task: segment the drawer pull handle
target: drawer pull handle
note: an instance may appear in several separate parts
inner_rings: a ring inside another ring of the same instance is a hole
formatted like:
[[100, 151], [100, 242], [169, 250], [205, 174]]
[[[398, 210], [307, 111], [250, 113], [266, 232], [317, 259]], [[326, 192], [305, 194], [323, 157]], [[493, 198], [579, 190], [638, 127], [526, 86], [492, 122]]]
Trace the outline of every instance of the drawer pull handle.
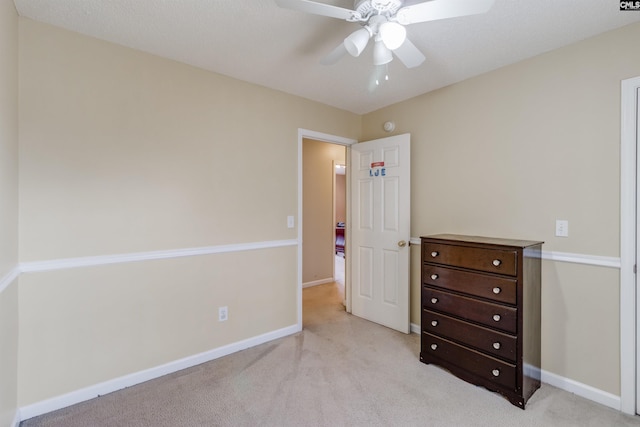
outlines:
[[434, 304], [436, 304], [438, 301], [438, 299], [434, 297], [434, 298], [431, 299], [431, 303]]
[[493, 316], [493, 320], [497, 322], [499, 322], [501, 320], [501, 316], [498, 314], [494, 314]]
[[430, 276], [432, 280], [434, 280], [438, 279], [439, 276], [437, 274], [433, 274]]
[[430, 346], [432, 350], [436, 350], [438, 346], [437, 344], [431, 344], [431, 346]]
[[498, 259], [494, 259], [492, 262], [492, 264], [496, 267], [500, 266], [502, 262]]
[[431, 320], [431, 324], [434, 328], [435, 327], [438, 325], [438, 321], [437, 320], [433, 320], [432, 322]]
[[494, 377], [498, 377], [500, 374], [500, 370], [498, 369], [494, 369], [493, 371], [492, 369], [492, 374]]
[[501, 288], [499, 287], [494, 287], [492, 291], [493, 291], [494, 295], [495, 293], [496, 295], [501, 293]]
[[435, 258], [436, 257], [439, 255], [439, 252], [435, 251], [432, 251], [431, 254], [431, 256]]
[[499, 342], [494, 342], [493, 344], [493, 348], [497, 350], [499, 350], [501, 347], [501, 343]]

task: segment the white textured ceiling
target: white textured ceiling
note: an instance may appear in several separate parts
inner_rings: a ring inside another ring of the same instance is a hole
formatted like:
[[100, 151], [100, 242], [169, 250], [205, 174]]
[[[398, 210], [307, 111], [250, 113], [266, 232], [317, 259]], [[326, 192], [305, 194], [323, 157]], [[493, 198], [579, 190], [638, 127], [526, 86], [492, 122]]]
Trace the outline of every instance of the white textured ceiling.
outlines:
[[[407, 26], [408, 36], [427, 58], [421, 66], [408, 70], [396, 59], [389, 64], [390, 80], [379, 86], [371, 83], [374, 71], [370, 46], [358, 59], [347, 55], [333, 66], [320, 65], [319, 61], [359, 26], [340, 20], [279, 8], [273, 0], [15, 0], [18, 13], [22, 16], [213, 71], [225, 75], [300, 96], [360, 114], [365, 113], [468, 78], [640, 20], [640, 12], [620, 11], [618, 0], [497, 0], [489, 13]], [[353, 0], [318, 0], [325, 3], [352, 9]]]

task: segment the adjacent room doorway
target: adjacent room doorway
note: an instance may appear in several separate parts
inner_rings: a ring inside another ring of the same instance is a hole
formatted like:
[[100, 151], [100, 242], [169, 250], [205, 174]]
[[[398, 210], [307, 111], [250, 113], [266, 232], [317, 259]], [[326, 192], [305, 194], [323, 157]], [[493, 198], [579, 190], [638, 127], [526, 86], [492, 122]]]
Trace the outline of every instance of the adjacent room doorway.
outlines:
[[[335, 204], [333, 198], [336, 190], [335, 165], [344, 165], [344, 176], [348, 177], [348, 167], [349, 146], [358, 141], [347, 138], [301, 129], [298, 133], [298, 258], [298, 325], [302, 330], [303, 310], [302, 288], [333, 282], [336, 276], [335, 234], [337, 225]], [[350, 311], [348, 304], [348, 293], [349, 289], [347, 273], [344, 273], [344, 301], [346, 310]], [[345, 222], [344, 233], [348, 233], [348, 223], [349, 207], [347, 202], [344, 208]], [[312, 154], [313, 162], [305, 167], [304, 155], [305, 149]], [[321, 175], [325, 178], [320, 182], [315, 175]], [[343, 262], [344, 269], [348, 269], [348, 263]], [[317, 200], [308, 193], [321, 197]], [[345, 251], [349, 250], [345, 241]]]
[[[345, 180], [346, 176], [346, 146], [305, 138], [303, 142], [303, 215], [302, 219], [303, 249], [303, 287], [306, 288], [335, 282], [340, 271], [336, 271], [336, 263], [344, 259], [337, 260], [337, 255], [344, 256], [345, 244], [346, 206]], [[344, 289], [344, 280], [341, 285]]]

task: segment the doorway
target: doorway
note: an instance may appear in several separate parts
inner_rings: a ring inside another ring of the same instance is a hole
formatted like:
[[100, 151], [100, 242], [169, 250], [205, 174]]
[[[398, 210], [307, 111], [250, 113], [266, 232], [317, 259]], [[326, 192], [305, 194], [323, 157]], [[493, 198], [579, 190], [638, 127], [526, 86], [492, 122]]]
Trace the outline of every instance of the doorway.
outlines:
[[[297, 302], [299, 330], [303, 328], [303, 289], [306, 291], [335, 281], [336, 271], [336, 250], [335, 231], [338, 222], [345, 222], [344, 232], [348, 233], [348, 217], [349, 207], [345, 190], [345, 221], [337, 221], [334, 197], [336, 190], [336, 165], [344, 165], [345, 183], [348, 179], [349, 159], [348, 146], [358, 141], [341, 137], [300, 129], [298, 133], [298, 187], [299, 191], [298, 204], [298, 298]], [[348, 312], [349, 285], [346, 272], [344, 273], [344, 295], [339, 304], [345, 303]], [[305, 164], [305, 155], [312, 160], [311, 164]], [[344, 269], [348, 271], [348, 263], [344, 263]], [[348, 242], [345, 241], [345, 250], [348, 251]]]
[[345, 203], [345, 189], [346, 167], [339, 167], [346, 164], [346, 146], [305, 138], [303, 142], [303, 247], [303, 328], [332, 319], [328, 312], [344, 311], [344, 264], [346, 212]]

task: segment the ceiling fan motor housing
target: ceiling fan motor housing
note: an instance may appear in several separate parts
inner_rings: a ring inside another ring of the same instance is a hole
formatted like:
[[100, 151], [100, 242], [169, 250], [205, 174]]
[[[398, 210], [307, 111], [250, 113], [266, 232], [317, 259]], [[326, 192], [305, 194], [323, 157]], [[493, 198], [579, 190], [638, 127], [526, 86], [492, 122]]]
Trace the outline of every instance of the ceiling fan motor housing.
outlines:
[[371, 16], [380, 14], [385, 15], [388, 17], [396, 13], [402, 6], [402, 0], [355, 0], [354, 10], [360, 15], [364, 21], [368, 20]]

